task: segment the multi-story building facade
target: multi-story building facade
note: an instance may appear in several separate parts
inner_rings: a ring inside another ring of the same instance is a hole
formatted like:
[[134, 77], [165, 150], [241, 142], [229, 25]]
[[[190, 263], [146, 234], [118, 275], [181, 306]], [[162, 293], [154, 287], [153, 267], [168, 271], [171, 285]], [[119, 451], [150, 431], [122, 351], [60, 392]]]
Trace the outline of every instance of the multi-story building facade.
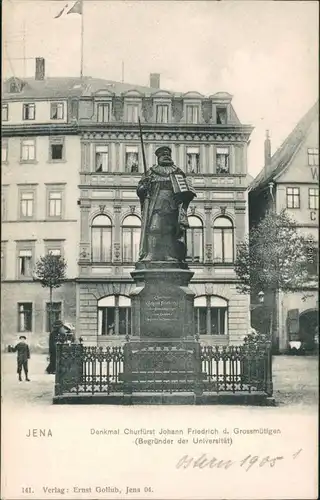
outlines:
[[254, 225], [263, 217], [267, 210], [272, 210], [278, 213], [284, 209], [296, 222], [299, 232], [307, 238], [310, 236], [309, 262], [310, 272], [310, 279], [303, 288], [284, 294], [280, 291], [275, 299], [276, 313], [275, 336], [274, 341], [277, 348], [282, 352], [287, 351], [289, 340], [300, 340], [311, 350], [315, 345], [315, 337], [318, 333], [318, 237], [319, 215], [319, 106], [317, 102], [300, 121], [278, 150], [271, 157], [271, 145], [268, 135], [265, 142], [265, 167], [252, 183], [249, 190], [250, 224]]
[[38, 258], [50, 252], [56, 255], [62, 255], [67, 261], [67, 279], [61, 288], [55, 289], [53, 293], [54, 318], [61, 316], [74, 324], [76, 312], [76, 300], [75, 279], [78, 273], [77, 252], [79, 237], [78, 176], [81, 154], [79, 134], [70, 120], [72, 96], [77, 95], [78, 90], [72, 90], [71, 81], [44, 80], [44, 59], [38, 59], [35, 79], [25, 79], [11, 78], [3, 84], [2, 107], [2, 203], [1, 268], [2, 294], [1, 301], [2, 345], [7, 345], [15, 341], [21, 332], [25, 332], [32, 347], [43, 347], [48, 345], [49, 313], [49, 291], [34, 279], [34, 267]]
[[196, 328], [202, 340], [217, 343], [239, 343], [249, 328], [248, 298], [237, 293], [234, 265], [236, 243], [247, 233], [247, 168], [246, 155], [248, 141], [252, 128], [241, 124], [231, 104], [231, 95], [221, 92], [207, 98], [195, 91], [180, 94], [159, 90], [159, 82], [151, 83], [150, 88], [125, 88], [120, 84], [110, 85], [80, 100], [78, 121], [81, 135], [82, 159], [80, 174], [80, 217], [81, 221], [78, 290], [78, 331], [85, 340], [103, 342], [121, 338], [130, 331], [130, 294], [133, 284], [130, 274], [137, 259], [141, 220], [140, 204], [136, 194], [136, 187], [143, 172], [142, 152], [137, 121], [141, 118], [146, 159], [149, 168], [155, 161], [154, 151], [162, 144], [170, 145], [174, 162], [185, 171], [197, 192], [197, 197], [192, 204], [189, 212], [188, 251], [189, 266], [194, 273], [191, 286], [195, 293], [195, 310]]
[[[63, 222], [52, 224], [43, 214], [41, 220], [33, 219], [33, 225], [15, 221], [14, 213], [16, 201], [10, 194], [11, 214], [4, 223], [4, 255], [10, 254], [11, 264], [4, 267], [9, 272], [4, 276], [8, 299], [3, 301], [5, 319], [3, 331], [7, 328], [12, 332], [16, 323], [17, 305], [25, 299], [19, 295], [26, 280], [14, 274], [18, 257], [13, 257], [20, 247], [19, 238], [25, 237], [25, 227], [29, 228], [34, 236], [37, 255], [44, 252], [47, 238], [54, 238], [57, 232], [64, 241], [66, 258], [71, 263], [69, 277], [72, 281], [74, 312], [70, 315], [63, 309], [64, 319], [75, 323], [77, 334], [89, 343], [118, 342], [131, 332], [130, 292], [134, 284], [130, 274], [138, 255], [141, 220], [140, 204], [136, 194], [136, 187], [143, 172], [142, 152], [137, 118], [141, 119], [146, 160], [149, 168], [155, 161], [154, 150], [162, 144], [170, 145], [175, 163], [185, 171], [197, 192], [197, 197], [189, 209], [188, 260], [194, 275], [191, 286], [195, 293], [195, 315], [197, 331], [204, 342], [225, 344], [241, 342], [249, 327], [249, 299], [236, 291], [237, 280], [234, 267], [236, 245], [248, 232], [247, 173], [247, 146], [252, 127], [241, 124], [231, 104], [232, 96], [222, 92], [206, 97], [197, 92], [175, 93], [160, 90], [159, 75], [152, 74], [149, 88], [90, 78], [76, 79], [48, 79], [32, 81], [37, 97], [19, 95], [20, 99], [6, 91], [3, 105], [20, 105], [45, 102], [36, 117], [44, 119], [45, 110], [62, 100], [55, 97], [65, 91], [65, 122], [56, 132], [52, 121], [26, 126], [19, 123], [4, 123], [4, 134], [9, 143], [31, 135], [44, 147], [61, 138], [65, 147], [65, 164], [58, 163], [49, 171], [44, 169], [44, 161], [37, 146], [37, 165], [30, 175], [18, 159], [10, 159], [4, 178], [4, 192], [19, 192], [21, 182], [35, 184], [39, 192], [36, 208], [44, 213], [46, 205], [40, 186], [47, 190], [46, 183], [58, 184], [65, 182], [65, 210]], [[46, 292], [30, 279], [25, 292], [28, 297], [39, 297], [39, 311]], [[17, 289], [14, 301], [10, 290]], [[53, 96], [47, 95], [52, 85]], [[12, 227], [18, 228], [13, 236]], [[43, 317], [37, 323], [43, 325]]]

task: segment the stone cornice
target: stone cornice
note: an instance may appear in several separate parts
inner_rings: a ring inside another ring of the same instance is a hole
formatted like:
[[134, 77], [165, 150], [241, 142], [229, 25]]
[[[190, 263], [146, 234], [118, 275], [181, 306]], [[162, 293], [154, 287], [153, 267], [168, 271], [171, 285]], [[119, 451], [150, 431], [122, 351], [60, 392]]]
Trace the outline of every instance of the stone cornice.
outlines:
[[27, 124], [5, 125], [2, 124], [1, 132], [3, 137], [22, 136], [32, 136], [65, 135], [79, 135], [79, 129], [77, 124], [55, 124], [51, 123], [49, 124]]
[[[238, 140], [247, 141], [254, 127], [246, 125], [231, 125], [225, 126], [202, 124], [183, 124], [179, 123], [161, 124], [143, 123], [143, 130], [144, 139], [152, 141], [157, 140], [161, 140], [164, 136], [170, 140], [188, 140], [188, 136], [193, 140], [198, 136], [200, 141], [210, 141], [214, 136], [214, 140], [228, 140], [229, 136], [231, 141]], [[96, 124], [86, 125], [80, 124], [79, 126], [81, 133], [83, 139], [88, 138], [92, 139], [96, 138], [126, 140], [124, 139], [136, 140], [140, 139], [138, 126], [136, 124], [130, 125], [126, 123], [120, 124], [121, 123], [104, 124], [100, 126]]]
[[[215, 142], [222, 142], [231, 143], [237, 142], [241, 143], [249, 141], [250, 132], [241, 130], [226, 130], [218, 131], [214, 129], [199, 128], [197, 130], [193, 129], [187, 129], [180, 126], [175, 130], [160, 130], [156, 129], [153, 131], [144, 130], [143, 135], [144, 140], [146, 143], [151, 142], [166, 141], [175, 142], [198, 141], [204, 144]], [[117, 129], [113, 129], [100, 131], [96, 130], [82, 132], [82, 140], [89, 140], [128, 141], [140, 141], [140, 136], [138, 130], [129, 130]]]
[[[130, 140], [139, 141], [140, 139], [138, 126], [125, 123], [114, 123], [98, 125], [96, 123], [92, 124], [83, 124], [75, 122], [66, 124], [30, 124], [2, 125], [2, 137], [18, 136], [47, 135], [81, 135], [81, 140], [112, 140], [121, 141]], [[225, 126], [202, 124], [197, 125], [175, 124], [156, 124], [144, 123], [143, 128], [144, 140], [149, 142], [166, 140], [169, 141], [197, 141], [205, 143], [209, 143], [214, 141], [221, 142], [247, 142], [253, 129], [250, 125], [231, 125]]]

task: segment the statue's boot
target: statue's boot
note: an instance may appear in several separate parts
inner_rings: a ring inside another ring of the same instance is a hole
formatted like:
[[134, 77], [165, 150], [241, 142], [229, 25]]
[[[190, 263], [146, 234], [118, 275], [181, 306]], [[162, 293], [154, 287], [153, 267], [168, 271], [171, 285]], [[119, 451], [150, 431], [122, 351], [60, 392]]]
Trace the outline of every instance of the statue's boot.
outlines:
[[148, 252], [146, 256], [146, 257], [143, 258], [143, 261], [155, 261], [156, 259], [156, 242], [157, 240], [155, 236], [150, 236], [149, 234], [148, 239]]

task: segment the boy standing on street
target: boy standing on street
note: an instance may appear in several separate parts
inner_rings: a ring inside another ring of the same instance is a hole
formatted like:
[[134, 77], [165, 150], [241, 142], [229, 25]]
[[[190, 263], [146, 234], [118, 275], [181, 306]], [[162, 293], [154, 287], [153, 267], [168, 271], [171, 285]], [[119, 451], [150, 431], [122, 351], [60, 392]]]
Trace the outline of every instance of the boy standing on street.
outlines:
[[22, 381], [21, 375], [22, 369], [23, 368], [25, 375], [25, 380], [27, 381], [31, 381], [28, 377], [28, 359], [30, 359], [30, 352], [28, 344], [26, 342], [26, 337], [22, 335], [22, 336], [19, 337], [19, 343], [15, 346], [13, 350], [18, 352], [17, 353], [17, 371], [19, 379], [19, 381]]

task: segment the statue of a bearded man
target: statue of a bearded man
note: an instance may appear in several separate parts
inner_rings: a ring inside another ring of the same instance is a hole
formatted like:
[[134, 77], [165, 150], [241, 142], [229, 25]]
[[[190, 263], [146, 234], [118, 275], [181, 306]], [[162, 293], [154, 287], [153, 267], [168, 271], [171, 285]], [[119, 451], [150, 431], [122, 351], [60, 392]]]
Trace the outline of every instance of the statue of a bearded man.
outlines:
[[188, 185], [184, 172], [174, 164], [171, 155], [171, 149], [166, 146], [161, 146], [154, 152], [157, 157], [157, 164], [151, 167], [138, 183], [137, 193], [141, 201], [142, 222], [139, 261], [161, 261], [184, 262], [186, 257], [186, 231], [188, 227], [187, 209], [190, 203], [196, 195], [192, 187]]

